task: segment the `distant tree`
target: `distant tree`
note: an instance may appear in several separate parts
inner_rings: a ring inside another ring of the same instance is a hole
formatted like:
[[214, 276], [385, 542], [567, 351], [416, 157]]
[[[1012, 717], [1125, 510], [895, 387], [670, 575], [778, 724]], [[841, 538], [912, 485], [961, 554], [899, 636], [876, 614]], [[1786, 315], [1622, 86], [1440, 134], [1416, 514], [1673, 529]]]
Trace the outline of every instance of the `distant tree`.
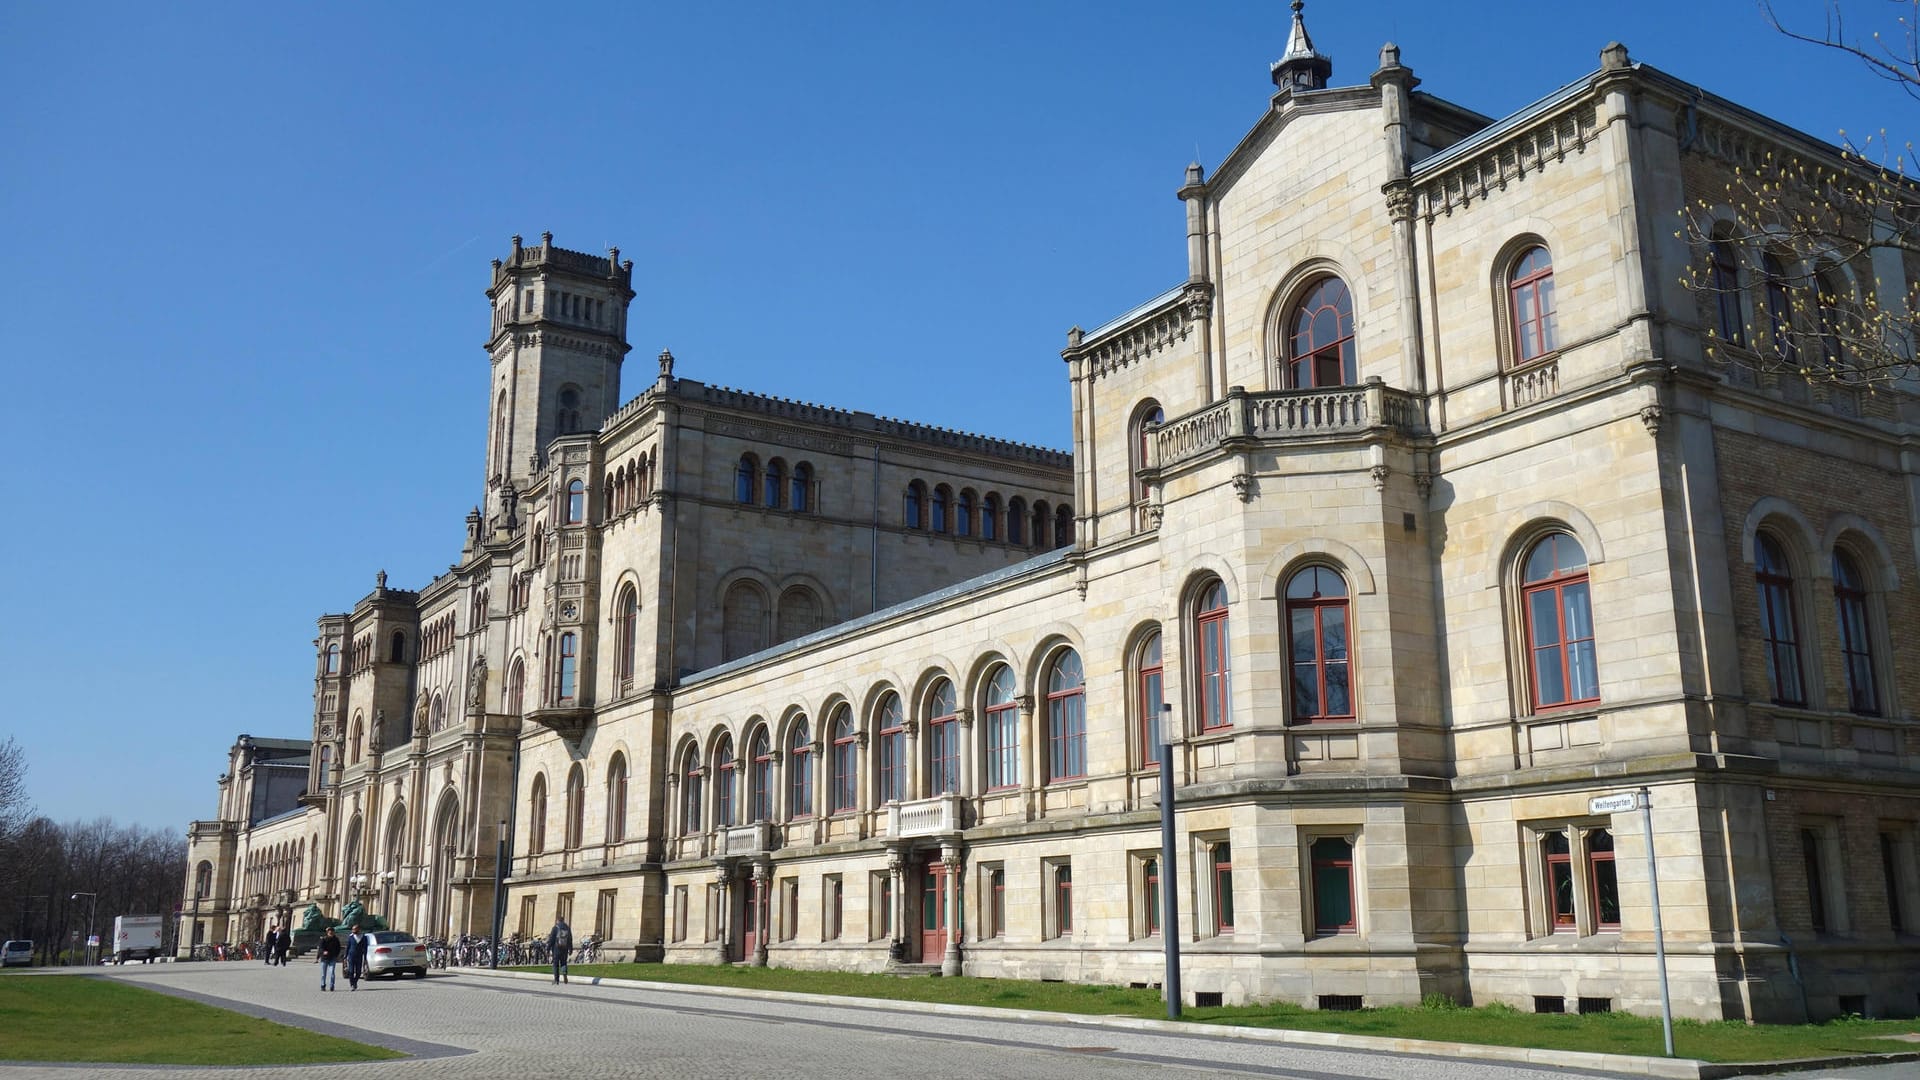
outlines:
[[27, 763], [24, 750], [13, 737], [0, 742], [0, 851], [4, 849], [26, 822], [30, 809], [26, 783]]
[[[1697, 252], [1685, 284], [1710, 298], [1717, 317], [1706, 320], [1715, 356], [1793, 372], [1811, 379], [1878, 385], [1916, 378], [1915, 342], [1920, 339], [1920, 185], [1907, 175], [1912, 150], [1893, 151], [1884, 133], [1856, 144], [1843, 130], [1837, 155], [1801, 152], [1785, 145], [1759, 150], [1756, 158], [1735, 168], [1723, 191], [1700, 199], [1683, 214], [1683, 233]], [[1768, 0], [1761, 0], [1764, 16], [1786, 36], [1857, 56], [1873, 72], [1920, 98], [1920, 46], [1912, 17], [1896, 19], [1898, 46], [1878, 31], [1865, 40], [1849, 35], [1840, 2], [1829, 0], [1825, 32], [1817, 35], [1783, 25]], [[1900, 266], [1900, 287], [1884, 271]], [[1909, 8], [1920, 9], [1920, 0], [1901, 0]]]

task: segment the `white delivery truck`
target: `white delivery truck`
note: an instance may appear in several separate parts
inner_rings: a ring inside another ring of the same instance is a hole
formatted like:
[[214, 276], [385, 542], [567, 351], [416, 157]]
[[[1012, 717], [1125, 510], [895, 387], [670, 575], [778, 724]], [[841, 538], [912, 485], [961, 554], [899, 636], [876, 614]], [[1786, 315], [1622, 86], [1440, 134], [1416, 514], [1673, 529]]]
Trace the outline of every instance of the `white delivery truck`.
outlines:
[[114, 924], [113, 953], [114, 962], [123, 964], [130, 960], [150, 962], [161, 955], [164, 916], [156, 915], [116, 916]]

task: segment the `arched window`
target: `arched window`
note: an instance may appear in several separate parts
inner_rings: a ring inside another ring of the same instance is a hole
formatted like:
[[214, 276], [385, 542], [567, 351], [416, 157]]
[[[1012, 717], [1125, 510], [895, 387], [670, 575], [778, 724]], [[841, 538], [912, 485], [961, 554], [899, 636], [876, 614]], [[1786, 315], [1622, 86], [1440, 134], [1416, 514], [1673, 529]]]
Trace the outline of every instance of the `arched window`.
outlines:
[[[690, 835], [699, 833], [702, 829], [702, 807], [701, 774], [696, 747], [689, 746], [684, 755], [680, 772], [683, 819], [683, 833]], [[723, 821], [716, 812], [716, 823]]]
[[877, 800], [881, 804], [906, 800], [909, 796], [906, 781], [905, 731], [904, 716], [899, 696], [889, 692], [881, 702], [877, 724], [878, 783]]
[[1710, 246], [1711, 265], [1709, 279], [1716, 306], [1716, 332], [1720, 339], [1732, 345], [1745, 348], [1747, 342], [1741, 308], [1741, 290], [1738, 262], [1735, 247], [1731, 241], [1722, 239], [1713, 241]]
[[1794, 293], [1784, 266], [1777, 256], [1769, 252], [1763, 258], [1762, 264], [1770, 339], [1781, 363], [1790, 368], [1799, 366], [1799, 355], [1794, 333]]
[[1227, 595], [1222, 583], [1214, 581], [1200, 591], [1195, 610], [1195, 655], [1199, 661], [1199, 712], [1202, 732], [1228, 729], [1231, 725], [1228, 619]]
[[1288, 321], [1287, 355], [1289, 387], [1297, 389], [1346, 385], [1357, 382], [1353, 314], [1351, 297], [1343, 280], [1329, 275], [1314, 283], [1296, 304]]
[[1073, 544], [1074, 530], [1074, 519], [1071, 506], [1062, 503], [1055, 511], [1053, 535], [1055, 547], [1065, 547]]
[[780, 597], [778, 613], [779, 631], [778, 640], [785, 641], [796, 639], [819, 629], [823, 623], [820, 601], [812, 591], [802, 586], [794, 586], [784, 591]]
[[1577, 924], [1576, 895], [1573, 877], [1570, 842], [1564, 831], [1556, 831], [1545, 835], [1543, 842], [1543, 852], [1547, 875], [1551, 923], [1554, 932], [1567, 933], [1574, 932]]
[[1587, 875], [1595, 929], [1617, 931], [1620, 927], [1620, 911], [1614, 838], [1608, 829], [1596, 829], [1586, 835]]
[[792, 473], [788, 505], [789, 509], [797, 513], [808, 513], [811, 508], [811, 498], [810, 494], [813, 482], [813, 471], [810, 465], [804, 462], [795, 465]]
[[1016, 685], [1012, 670], [1004, 665], [998, 665], [987, 680], [985, 718], [986, 762], [986, 786], [990, 789], [1005, 789], [1020, 786], [1020, 750], [1018, 709], [1015, 697]]
[[843, 704], [838, 710], [832, 729], [832, 750], [830, 783], [832, 812], [837, 813], [855, 810], [857, 806], [857, 737], [851, 708]]
[[749, 822], [774, 821], [773, 759], [768, 731], [763, 724], [756, 732], [750, 744], [749, 766], [750, 776], [750, 793]]
[[557, 702], [570, 702], [574, 700], [576, 688], [577, 636], [571, 632], [560, 635], [555, 688]]
[[1765, 531], [1755, 535], [1755, 576], [1761, 620], [1762, 641], [1770, 690], [1773, 702], [1801, 707], [1806, 701], [1799, 651], [1799, 635], [1793, 582], [1789, 563], [1777, 540]]
[[763, 487], [763, 502], [767, 508], [778, 508], [781, 504], [785, 480], [784, 462], [776, 458], [769, 461], [765, 471]]
[[973, 536], [976, 507], [975, 493], [970, 489], [963, 489], [959, 494], [955, 512], [955, 534], [964, 537]]
[[1051, 521], [1049, 504], [1042, 500], [1036, 500], [1032, 508], [1030, 524], [1030, 537], [1033, 550], [1049, 550], [1048, 538], [1048, 527]]
[[788, 815], [790, 821], [812, 816], [813, 810], [813, 781], [810, 731], [806, 718], [802, 716], [796, 718], [789, 734], [787, 762]]
[[1140, 472], [1148, 467], [1152, 460], [1151, 441], [1155, 430], [1164, 423], [1165, 415], [1161, 406], [1150, 401], [1140, 408], [1134, 423], [1133, 436], [1130, 441], [1132, 452], [1132, 473], [1135, 478], [1131, 488], [1137, 501], [1144, 502], [1151, 497], [1150, 485], [1139, 477]]
[[582, 767], [576, 763], [569, 772], [565, 792], [565, 847], [570, 850], [582, 846], [584, 815], [584, 773]]
[[568, 484], [565, 524], [578, 524], [585, 520], [585, 486], [583, 480], [575, 479]]
[[517, 716], [524, 711], [525, 665], [522, 659], [516, 658], [510, 670], [506, 690], [506, 709]]
[[333, 749], [332, 745], [322, 745], [319, 757], [319, 780], [318, 787], [323, 788], [331, 786], [332, 782]]
[[556, 417], [556, 428], [558, 433], [565, 434], [582, 430], [580, 406], [582, 398], [579, 388], [570, 385], [560, 388], [557, 399], [559, 407]]
[[1024, 538], [1026, 534], [1025, 523], [1027, 508], [1025, 501], [1016, 495], [1009, 500], [1006, 518], [1006, 541], [1013, 546], [1023, 546], [1025, 542]]
[[547, 790], [544, 775], [535, 775], [531, 790], [529, 813], [529, 854], [540, 855], [545, 850], [547, 809]]
[[1515, 356], [1518, 363], [1526, 363], [1552, 352], [1558, 347], [1554, 323], [1554, 289], [1551, 257], [1545, 246], [1534, 246], [1523, 252], [1515, 261], [1508, 275], [1510, 304], [1515, 340]]
[[1138, 759], [1144, 768], [1158, 765], [1163, 738], [1162, 726], [1165, 700], [1161, 633], [1156, 629], [1142, 640], [1136, 652], [1136, 687], [1135, 704], [1140, 742]]
[[1048, 679], [1047, 706], [1048, 710], [1049, 780], [1077, 779], [1086, 776], [1086, 728], [1083, 667], [1077, 653], [1069, 649], [1061, 652], [1052, 663]]
[[766, 647], [767, 599], [760, 587], [752, 582], [740, 581], [729, 587], [724, 600], [722, 615], [723, 661], [735, 659], [758, 651]]
[[743, 455], [736, 466], [735, 479], [735, 502], [742, 504], [752, 504], [755, 496], [756, 464], [755, 459], [750, 455]]
[[406, 638], [404, 632], [396, 630], [391, 636], [388, 661], [392, 663], [400, 663], [405, 662], [405, 652]]
[[738, 768], [730, 736], [723, 734], [714, 754], [715, 799], [716, 797], [714, 823], [716, 828], [724, 828], [735, 824], [736, 793], [738, 789]]
[[625, 683], [630, 682], [635, 674], [638, 605], [637, 590], [630, 585], [623, 589], [616, 606], [616, 668], [618, 677]]
[[1354, 933], [1356, 929], [1353, 878], [1353, 846], [1347, 839], [1339, 837], [1322, 837], [1312, 843], [1310, 851], [1315, 934], [1324, 936]]
[[437, 732], [443, 729], [445, 725], [445, 710], [444, 699], [439, 695], [435, 695], [432, 701], [431, 710], [430, 731]]
[[983, 501], [980, 525], [980, 534], [982, 539], [991, 541], [999, 539], [999, 521], [1001, 514], [1001, 502], [997, 493], [989, 493]]
[[1817, 290], [1816, 307], [1822, 362], [1830, 369], [1840, 369], [1847, 362], [1843, 333], [1846, 316], [1845, 304], [1852, 293], [1847, 282], [1837, 269], [1829, 267], [1819, 274], [1815, 282]]
[[503, 476], [508, 469], [509, 451], [507, 444], [507, 426], [508, 418], [506, 394], [504, 390], [499, 393], [496, 404], [496, 417], [494, 431], [494, 475]]
[[905, 491], [904, 524], [908, 529], [923, 529], [927, 526], [924, 517], [925, 495], [925, 486], [920, 480], [914, 480], [908, 484]]
[[364, 735], [364, 727], [362, 715], [356, 713], [352, 725], [349, 748], [349, 764], [359, 764], [361, 759]]
[[1586, 557], [1580, 544], [1568, 533], [1554, 532], [1535, 542], [1524, 559], [1522, 581], [1525, 633], [1528, 651], [1531, 700], [1537, 710], [1599, 700], [1595, 647]]
[[324, 673], [330, 676], [339, 674], [340, 650], [338, 644], [330, 644], [327, 649], [324, 662]]
[[938, 533], [946, 533], [949, 529], [949, 512], [951, 497], [950, 489], [946, 484], [939, 484], [933, 490], [931, 509], [931, 530]]
[[952, 683], [943, 678], [936, 681], [928, 698], [927, 795], [957, 793], [960, 789], [960, 729], [956, 697]]
[[627, 767], [624, 755], [616, 752], [609, 765], [607, 775], [605, 836], [607, 844], [616, 844], [624, 841], [627, 800]]
[[1330, 568], [1311, 565], [1291, 575], [1286, 588], [1286, 609], [1289, 639], [1292, 721], [1297, 722], [1349, 719], [1355, 716], [1351, 696], [1348, 591], [1343, 577]]
[[211, 895], [213, 878], [213, 867], [210, 861], [202, 861], [197, 867], [195, 873], [194, 899], [204, 899]]
[[1832, 569], [1837, 620], [1850, 710], [1863, 715], [1879, 715], [1876, 672], [1869, 628], [1866, 580], [1852, 556], [1843, 550], [1835, 550]]

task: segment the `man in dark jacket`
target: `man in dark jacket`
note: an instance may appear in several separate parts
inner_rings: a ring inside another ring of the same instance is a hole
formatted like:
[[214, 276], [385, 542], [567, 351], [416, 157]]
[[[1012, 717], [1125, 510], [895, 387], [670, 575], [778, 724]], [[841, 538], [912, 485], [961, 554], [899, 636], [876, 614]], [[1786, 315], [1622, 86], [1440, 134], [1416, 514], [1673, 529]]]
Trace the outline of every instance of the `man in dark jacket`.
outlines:
[[335, 988], [337, 966], [343, 951], [343, 944], [332, 927], [328, 926], [325, 931], [317, 950], [318, 958], [321, 968], [321, 990], [332, 992]]
[[347, 941], [345, 950], [347, 975], [350, 985], [350, 990], [357, 991], [357, 985], [364, 974], [368, 956], [369, 938], [363, 933], [359, 924], [355, 924]]
[[278, 927], [268, 927], [262, 949], [264, 956], [264, 963], [270, 967], [275, 961], [275, 953], [277, 945], [278, 935]]
[[290, 926], [284, 924], [280, 927], [274, 943], [274, 957], [277, 964], [283, 967], [287, 965], [291, 942], [291, 933]]
[[570, 982], [568, 975], [568, 958], [572, 945], [571, 930], [565, 920], [557, 917], [547, 940], [552, 956], [554, 983]]

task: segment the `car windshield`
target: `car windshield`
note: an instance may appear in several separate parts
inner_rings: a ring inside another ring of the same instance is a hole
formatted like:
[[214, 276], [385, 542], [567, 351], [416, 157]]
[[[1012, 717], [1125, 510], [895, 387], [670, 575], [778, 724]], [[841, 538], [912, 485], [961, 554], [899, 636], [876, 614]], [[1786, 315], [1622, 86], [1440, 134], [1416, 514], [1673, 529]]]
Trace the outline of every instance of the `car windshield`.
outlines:
[[414, 941], [412, 935], [402, 932], [375, 932], [371, 936], [376, 943], [385, 944], [407, 943]]

